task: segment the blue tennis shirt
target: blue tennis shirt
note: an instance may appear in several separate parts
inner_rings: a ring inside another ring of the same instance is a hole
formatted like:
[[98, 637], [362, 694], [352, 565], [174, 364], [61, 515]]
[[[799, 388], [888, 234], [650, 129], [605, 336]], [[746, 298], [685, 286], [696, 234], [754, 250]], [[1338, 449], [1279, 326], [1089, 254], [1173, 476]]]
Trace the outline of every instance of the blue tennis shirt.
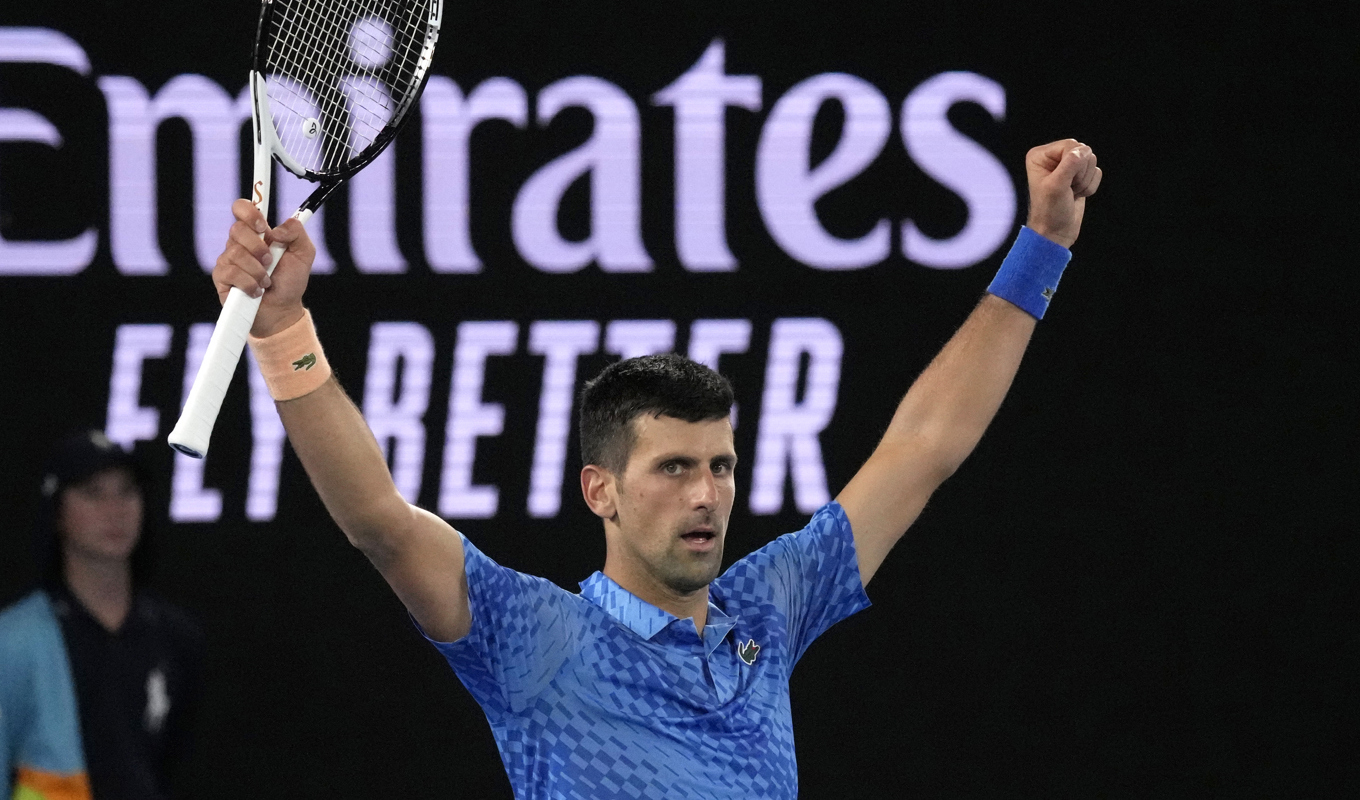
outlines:
[[834, 502], [822, 507], [803, 530], [782, 536], [739, 561], [710, 585], [708, 621], [701, 637], [690, 619], [680, 619], [634, 596], [599, 571], [581, 584], [581, 594], [572, 594], [546, 580], [500, 566], [463, 538], [473, 624], [469, 634], [455, 643], [434, 643], [486, 714], [518, 800], [638, 798], [795, 798], [797, 775], [788, 685], [790, 672], [809, 644], [832, 624], [870, 605], [860, 580], [851, 528], [842, 508]]

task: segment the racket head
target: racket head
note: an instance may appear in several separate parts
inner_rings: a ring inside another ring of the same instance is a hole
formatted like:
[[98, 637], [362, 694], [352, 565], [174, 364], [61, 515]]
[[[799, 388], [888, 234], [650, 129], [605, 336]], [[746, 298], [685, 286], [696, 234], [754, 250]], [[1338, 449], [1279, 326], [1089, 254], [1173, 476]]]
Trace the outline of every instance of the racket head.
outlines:
[[266, 145], [289, 172], [309, 180], [333, 184], [346, 179], [373, 160], [392, 141], [422, 92], [427, 79], [442, 19], [443, 0], [263, 0], [257, 32], [251, 79], [257, 145]]

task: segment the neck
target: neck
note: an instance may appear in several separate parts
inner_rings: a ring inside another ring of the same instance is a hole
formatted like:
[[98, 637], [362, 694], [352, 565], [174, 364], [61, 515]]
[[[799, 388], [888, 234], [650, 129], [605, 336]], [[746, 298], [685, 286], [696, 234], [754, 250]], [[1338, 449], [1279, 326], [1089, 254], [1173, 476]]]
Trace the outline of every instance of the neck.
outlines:
[[64, 570], [65, 581], [72, 594], [107, 631], [116, 632], [121, 628], [130, 610], [132, 594], [132, 586], [130, 565], [126, 560], [112, 561], [95, 560], [69, 554], [65, 557]]

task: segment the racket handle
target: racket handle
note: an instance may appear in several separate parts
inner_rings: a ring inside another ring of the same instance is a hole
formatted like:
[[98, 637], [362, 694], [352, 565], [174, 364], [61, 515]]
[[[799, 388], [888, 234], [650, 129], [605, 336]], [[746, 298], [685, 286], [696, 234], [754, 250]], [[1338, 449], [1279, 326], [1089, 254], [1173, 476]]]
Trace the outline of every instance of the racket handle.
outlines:
[[211, 433], [261, 302], [234, 287], [230, 291], [211, 337], [199, 369], [175, 427], [168, 438], [169, 444], [176, 450], [196, 458], [204, 458], [207, 453]]
[[[205, 458], [214, 425], [260, 305], [261, 298], [253, 298], [234, 286], [229, 292], [178, 421], [168, 438], [171, 448], [195, 458]], [[285, 243], [275, 243], [270, 248], [271, 262], [267, 272], [272, 273], [286, 247]]]

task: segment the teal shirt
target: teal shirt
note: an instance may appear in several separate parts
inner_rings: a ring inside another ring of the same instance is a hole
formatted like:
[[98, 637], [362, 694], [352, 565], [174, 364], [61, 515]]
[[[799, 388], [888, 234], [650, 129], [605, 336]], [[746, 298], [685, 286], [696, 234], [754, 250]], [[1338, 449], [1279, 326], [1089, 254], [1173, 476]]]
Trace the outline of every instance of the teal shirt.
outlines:
[[23, 768], [37, 772], [65, 775], [82, 774], [85, 768], [72, 674], [59, 624], [48, 595], [39, 589], [0, 613], [0, 779], [8, 782], [16, 769]]

